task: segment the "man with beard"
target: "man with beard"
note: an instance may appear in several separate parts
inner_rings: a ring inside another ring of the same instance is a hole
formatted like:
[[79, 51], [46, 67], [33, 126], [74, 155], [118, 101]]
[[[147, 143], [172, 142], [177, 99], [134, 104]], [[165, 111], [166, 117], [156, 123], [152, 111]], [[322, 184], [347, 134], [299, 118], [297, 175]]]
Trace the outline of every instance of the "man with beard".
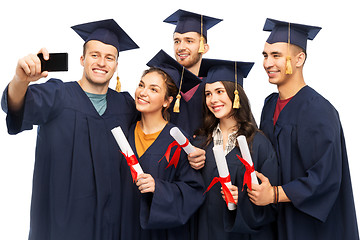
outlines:
[[[180, 9], [164, 20], [164, 22], [176, 25], [175, 31], [173, 35], [175, 57], [178, 62], [195, 75], [198, 76], [203, 55], [209, 50], [209, 46], [207, 42], [207, 30], [223, 20], [186, 11]], [[200, 126], [202, 122], [202, 105], [205, 80], [204, 82], [200, 76], [201, 83], [186, 92], [181, 92], [181, 85], [175, 102], [174, 100], [172, 106], [173, 111], [170, 111], [170, 121], [182, 129], [189, 134], [193, 135]], [[194, 156], [201, 155], [198, 148], [197, 154], [189, 154], [189, 160], [192, 167], [196, 169], [201, 169], [204, 165], [206, 159]]]
[[[80, 81], [65, 82], [52, 78], [43, 84], [31, 84], [48, 75], [47, 71], [41, 71], [41, 61], [37, 55], [31, 54], [19, 60], [16, 69], [15, 75], [4, 92], [1, 104], [3, 109], [7, 114], [6, 120], [9, 134], [13, 134], [32, 129], [34, 124], [38, 126], [31, 209], [29, 240], [36, 240], [88, 240], [119, 239], [121, 190], [120, 171], [120, 154], [116, 143], [109, 130], [120, 125], [126, 132], [136, 117], [134, 102], [129, 93], [119, 93], [108, 88], [109, 82], [117, 68], [119, 52], [139, 48], [114, 20], [110, 19], [73, 26], [73, 30], [85, 41], [83, 54], [79, 60], [84, 69]], [[40, 50], [45, 60], [49, 60], [49, 52], [45, 49]]]

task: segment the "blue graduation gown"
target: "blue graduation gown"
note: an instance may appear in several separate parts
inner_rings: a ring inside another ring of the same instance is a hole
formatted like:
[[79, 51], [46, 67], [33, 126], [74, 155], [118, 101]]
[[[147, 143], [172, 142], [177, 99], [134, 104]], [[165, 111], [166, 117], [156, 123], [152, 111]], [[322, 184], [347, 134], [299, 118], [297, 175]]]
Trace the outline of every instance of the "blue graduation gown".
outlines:
[[[246, 187], [242, 190], [245, 168], [236, 155], [241, 155], [239, 148], [235, 147], [232, 151], [227, 154], [226, 158], [231, 178], [232, 184], [238, 187], [238, 201], [236, 210], [231, 211], [227, 208], [226, 204], [221, 195], [221, 187], [220, 183], [215, 184], [206, 194], [205, 202], [194, 217], [193, 220], [194, 224], [193, 229], [194, 239], [205, 240], [215, 240], [248, 239], [267, 240], [276, 239], [276, 226], [274, 226], [276, 218], [276, 209], [271, 205], [260, 207], [251, 203], [247, 194]], [[278, 165], [276, 155], [270, 142], [262, 133], [256, 133], [250, 149], [255, 169], [268, 177], [272, 185], [276, 185], [278, 181]], [[213, 141], [206, 149], [206, 160], [204, 168], [201, 171], [206, 187], [210, 184], [214, 177], [219, 176], [212, 148], [214, 146]]]
[[175, 102], [175, 98], [172, 103], [170, 109], [170, 122], [174, 124], [184, 131], [192, 136], [196, 130], [200, 127], [202, 123], [203, 101], [204, 90], [206, 82], [204, 77], [192, 97], [187, 103], [182, 97], [180, 100], [180, 113], [173, 113], [173, 107]]
[[338, 113], [330, 103], [310, 87], [306, 86], [297, 93], [284, 108], [280, 114], [275, 126], [273, 124], [273, 116], [278, 96], [276, 92], [266, 99], [261, 118], [261, 128], [270, 139], [274, 146], [279, 158], [281, 177], [281, 183], [286, 194], [292, 202], [279, 204], [279, 214], [278, 223], [279, 239], [359, 239], [347, 156], [343, 132]]
[[[180, 240], [189, 239], [189, 226], [188, 221], [191, 216], [203, 202], [204, 185], [200, 173], [191, 168], [188, 162], [186, 153], [182, 150], [178, 164], [176, 168], [172, 165], [167, 169], [168, 163], [164, 157], [159, 163], [159, 161], [164, 155], [170, 143], [174, 141], [169, 132], [174, 125], [170, 123], [167, 124], [153, 143], [139, 159], [135, 150], [134, 152], [144, 172], [152, 175], [155, 181], [155, 193], [149, 193], [141, 194], [137, 186], [133, 183], [129, 168], [122, 167], [121, 170], [122, 181], [124, 185], [124, 198], [122, 204], [122, 224], [121, 229], [122, 239], [140, 240]], [[130, 128], [129, 141], [132, 149], [136, 150], [135, 145], [134, 134], [135, 124]], [[171, 158], [175, 150], [173, 149], [170, 156]], [[125, 160], [122, 164], [126, 165]]]
[[32, 129], [34, 125], [38, 125], [31, 208], [31, 215], [29, 240], [98, 240], [119, 239], [121, 190], [120, 171], [120, 162], [121, 154], [117, 151], [118, 147], [110, 131], [113, 127], [120, 126], [126, 131], [137, 114], [133, 100], [128, 93], [118, 93], [109, 89], [107, 95], [107, 108], [104, 114], [100, 116], [85, 93], [76, 81], [64, 83], [57, 79], [51, 79], [45, 83], [30, 85], [26, 93], [24, 107], [21, 113], [17, 115], [7, 111], [7, 89], [5, 89], [2, 100], [2, 108], [7, 114], [6, 122], [9, 134], [16, 134], [24, 130]]

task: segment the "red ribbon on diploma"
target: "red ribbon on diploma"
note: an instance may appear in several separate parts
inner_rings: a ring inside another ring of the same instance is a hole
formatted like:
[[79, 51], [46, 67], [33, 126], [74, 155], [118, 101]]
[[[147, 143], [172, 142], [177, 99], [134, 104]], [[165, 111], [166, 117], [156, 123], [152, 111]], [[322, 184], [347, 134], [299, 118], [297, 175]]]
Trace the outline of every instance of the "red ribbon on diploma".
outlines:
[[135, 182], [137, 178], [137, 173], [133, 166], [134, 165], [138, 164], [138, 161], [135, 155], [127, 156], [129, 155], [125, 154], [124, 153], [120, 151], [122, 153], [126, 160], [128, 165], [130, 168], [131, 173], [133, 180], [133, 182]]
[[251, 173], [255, 171], [254, 166], [255, 165], [250, 166], [250, 164], [245, 160], [238, 155], [237, 154], [238, 159], [244, 164], [246, 170], [244, 176], [243, 182], [243, 186], [242, 191], [243, 191], [245, 184], [246, 184], [249, 189], [252, 190], [252, 184], [251, 177]]
[[226, 177], [214, 177], [214, 178], [208, 187], [205, 192], [209, 191], [213, 186], [215, 184], [218, 182], [220, 182], [221, 186], [222, 186], [225, 198], [225, 199], [227, 206], [229, 202], [235, 204], [235, 201], [229, 189], [225, 184], [226, 183], [231, 181], [230, 174]]
[[[180, 145], [177, 141], [173, 141], [168, 147], [164, 155], [164, 156], [169, 163], [167, 167], [166, 168], [170, 167], [172, 164], [176, 168], [180, 157], [181, 149], [181, 148], [185, 147], [189, 144], [189, 140], [187, 138], [186, 141], [183, 145]], [[171, 159], [170, 160], [170, 156], [171, 150], [175, 145], [176, 147], [175, 151]], [[160, 162], [162, 159], [162, 158], [158, 161]]]

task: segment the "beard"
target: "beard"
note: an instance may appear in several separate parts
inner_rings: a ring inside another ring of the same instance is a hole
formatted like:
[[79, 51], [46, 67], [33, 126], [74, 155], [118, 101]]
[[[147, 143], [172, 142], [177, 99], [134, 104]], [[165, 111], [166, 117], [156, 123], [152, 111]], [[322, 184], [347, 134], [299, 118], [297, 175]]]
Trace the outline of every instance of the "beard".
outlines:
[[178, 60], [178, 62], [184, 66], [186, 68], [190, 68], [197, 64], [197, 63], [201, 61], [201, 58], [202, 54], [200, 53], [196, 53], [198, 54], [190, 55], [185, 61], [183, 60]]

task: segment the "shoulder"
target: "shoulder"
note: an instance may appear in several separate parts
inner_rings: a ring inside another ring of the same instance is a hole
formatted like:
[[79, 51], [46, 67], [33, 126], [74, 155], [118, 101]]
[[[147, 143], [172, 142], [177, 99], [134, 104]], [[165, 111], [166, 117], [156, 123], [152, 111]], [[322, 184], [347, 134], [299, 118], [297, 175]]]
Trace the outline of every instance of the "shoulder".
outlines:
[[265, 102], [264, 103], [265, 105], [270, 103], [274, 101], [277, 101], [279, 94], [274, 92], [274, 93], [271, 94], [265, 98]]

